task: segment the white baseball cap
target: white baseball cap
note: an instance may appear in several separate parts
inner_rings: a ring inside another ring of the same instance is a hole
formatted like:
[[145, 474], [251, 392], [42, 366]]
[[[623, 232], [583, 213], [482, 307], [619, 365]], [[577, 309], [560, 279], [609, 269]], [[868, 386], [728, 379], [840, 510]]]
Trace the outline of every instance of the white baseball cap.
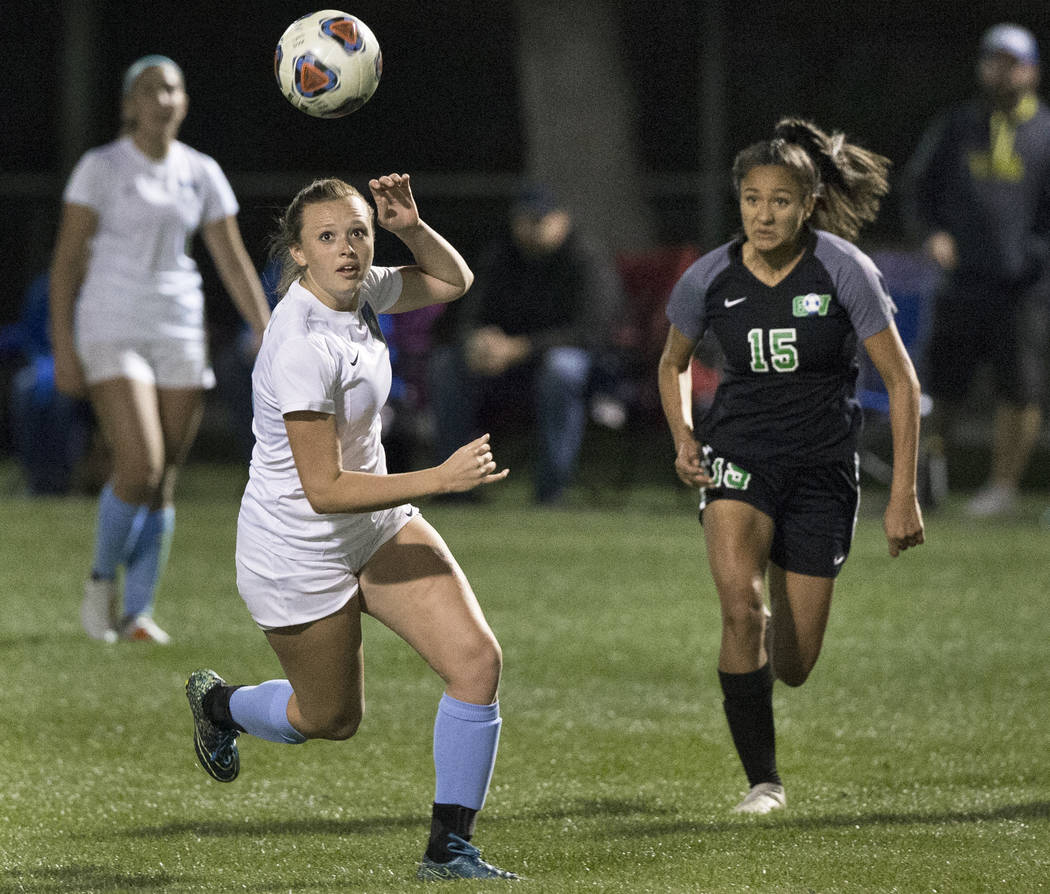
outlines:
[[1012, 56], [1019, 61], [1033, 64], [1039, 62], [1039, 54], [1038, 45], [1033, 33], [1026, 28], [1016, 24], [1008, 23], [1003, 23], [990, 27], [983, 35], [980, 42], [980, 51], [982, 55], [998, 52], [1002, 52]]

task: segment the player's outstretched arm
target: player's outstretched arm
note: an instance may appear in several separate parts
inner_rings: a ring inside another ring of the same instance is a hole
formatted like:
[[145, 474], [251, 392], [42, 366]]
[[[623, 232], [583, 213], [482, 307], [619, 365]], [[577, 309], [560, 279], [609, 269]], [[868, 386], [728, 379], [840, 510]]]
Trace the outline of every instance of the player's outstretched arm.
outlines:
[[441, 494], [467, 491], [479, 486], [503, 480], [510, 473], [508, 469], [498, 470], [492, 452], [488, 434], [474, 440], [460, 448], [439, 466], [412, 472], [387, 475], [345, 470], [341, 467], [340, 452], [333, 415], [313, 411], [300, 411], [285, 414], [285, 424], [296, 467], [306, 496], [312, 508], [319, 513], [370, 512]]
[[388, 312], [397, 313], [413, 310], [434, 304], [451, 302], [466, 293], [473, 281], [473, 274], [466, 262], [456, 249], [421, 219], [412, 193], [409, 175], [394, 173], [371, 180], [369, 184], [376, 206], [377, 225], [395, 234], [411, 251], [416, 264], [402, 268], [403, 286], [401, 296]]

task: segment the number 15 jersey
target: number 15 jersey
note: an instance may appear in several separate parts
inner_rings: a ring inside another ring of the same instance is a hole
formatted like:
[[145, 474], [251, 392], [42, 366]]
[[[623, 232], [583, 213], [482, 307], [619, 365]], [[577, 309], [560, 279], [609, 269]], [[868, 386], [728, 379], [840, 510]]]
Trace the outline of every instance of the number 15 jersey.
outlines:
[[720, 452], [745, 460], [770, 460], [789, 465], [853, 458], [862, 417], [853, 393], [858, 372], [857, 349], [860, 342], [890, 326], [895, 309], [879, 271], [869, 257], [845, 239], [818, 229], [810, 233], [802, 259], [776, 287], [763, 284], [747, 269], [742, 260], [743, 239], [734, 240], [699, 258], [683, 275], [670, 295], [667, 311], [668, 320], [687, 338], [698, 340], [710, 330], [724, 354], [724, 369], [712, 406], [698, 424], [697, 437]]

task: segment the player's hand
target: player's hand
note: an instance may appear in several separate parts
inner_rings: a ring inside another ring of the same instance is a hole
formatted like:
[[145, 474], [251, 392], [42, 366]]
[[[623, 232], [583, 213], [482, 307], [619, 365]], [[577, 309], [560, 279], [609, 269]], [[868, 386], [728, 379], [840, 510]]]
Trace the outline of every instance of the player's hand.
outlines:
[[924, 526], [921, 511], [916, 498], [910, 497], [895, 498], [892, 493], [884, 517], [884, 525], [890, 556], [897, 557], [900, 552], [924, 543]]
[[376, 207], [376, 221], [379, 226], [391, 232], [395, 233], [420, 225], [420, 216], [411, 190], [409, 174], [392, 173], [369, 181], [369, 185]]
[[682, 441], [678, 449], [675, 462], [675, 470], [681, 481], [690, 487], [699, 488], [710, 485], [712, 480], [704, 469], [701, 456], [701, 446], [696, 440], [690, 437]]
[[438, 467], [443, 485], [443, 493], [465, 492], [483, 484], [490, 484], [503, 480], [509, 473], [509, 469], [498, 470], [489, 444], [490, 435], [486, 434], [460, 448], [447, 460]]

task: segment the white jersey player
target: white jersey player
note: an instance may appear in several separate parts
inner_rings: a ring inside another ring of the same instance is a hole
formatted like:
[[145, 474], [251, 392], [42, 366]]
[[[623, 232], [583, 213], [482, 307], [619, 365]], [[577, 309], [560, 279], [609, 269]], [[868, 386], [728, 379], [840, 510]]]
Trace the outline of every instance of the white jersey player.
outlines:
[[[263, 629], [287, 677], [251, 686], [230, 686], [212, 670], [195, 670], [186, 685], [195, 725], [195, 751], [202, 766], [218, 781], [231, 782], [239, 773], [238, 733], [287, 744], [352, 737], [361, 721], [364, 695], [361, 615], [370, 614], [409, 643], [445, 682], [433, 733], [436, 780], [430, 835], [417, 875], [423, 879], [517, 877], [484, 861], [470, 839], [493, 772], [501, 722], [497, 694], [502, 665], [501, 650], [465, 577], [440, 535], [424, 520], [411, 502], [433, 495], [465, 491], [506, 478], [507, 470], [497, 471], [487, 435], [464, 445], [438, 467], [387, 475], [379, 415], [389, 393], [392, 371], [376, 312], [400, 313], [454, 300], [467, 291], [474, 277], [459, 253], [420, 219], [407, 175], [393, 174], [370, 181], [376, 212], [355, 188], [338, 179], [319, 180], [302, 190], [287, 209], [276, 242], [285, 263], [280, 292], [286, 290], [268, 326], [253, 375], [255, 447], [238, 523], [236, 583], [253, 618]], [[372, 266], [376, 222], [401, 239], [417, 263], [396, 269]]]
[[[166, 559], [174, 525], [173, 495], [176, 472], [195, 436], [202, 412], [204, 391], [215, 383], [207, 354], [201, 277], [187, 247], [198, 230], [226, 287], [242, 315], [260, 337], [269, 315], [268, 304], [236, 223], [237, 201], [217, 162], [175, 139], [188, 108], [181, 69], [165, 56], [145, 56], [129, 67], [123, 82], [123, 135], [112, 143], [89, 151], [78, 163], [67, 185], [50, 277], [50, 297], [56, 385], [66, 395], [88, 395], [112, 455], [113, 472], [101, 495], [94, 559], [81, 606], [81, 621], [90, 637], [110, 641], [118, 638], [165, 643], [169, 637], [152, 619], [155, 589]], [[122, 567], [124, 588], [122, 601], [116, 583]]]

